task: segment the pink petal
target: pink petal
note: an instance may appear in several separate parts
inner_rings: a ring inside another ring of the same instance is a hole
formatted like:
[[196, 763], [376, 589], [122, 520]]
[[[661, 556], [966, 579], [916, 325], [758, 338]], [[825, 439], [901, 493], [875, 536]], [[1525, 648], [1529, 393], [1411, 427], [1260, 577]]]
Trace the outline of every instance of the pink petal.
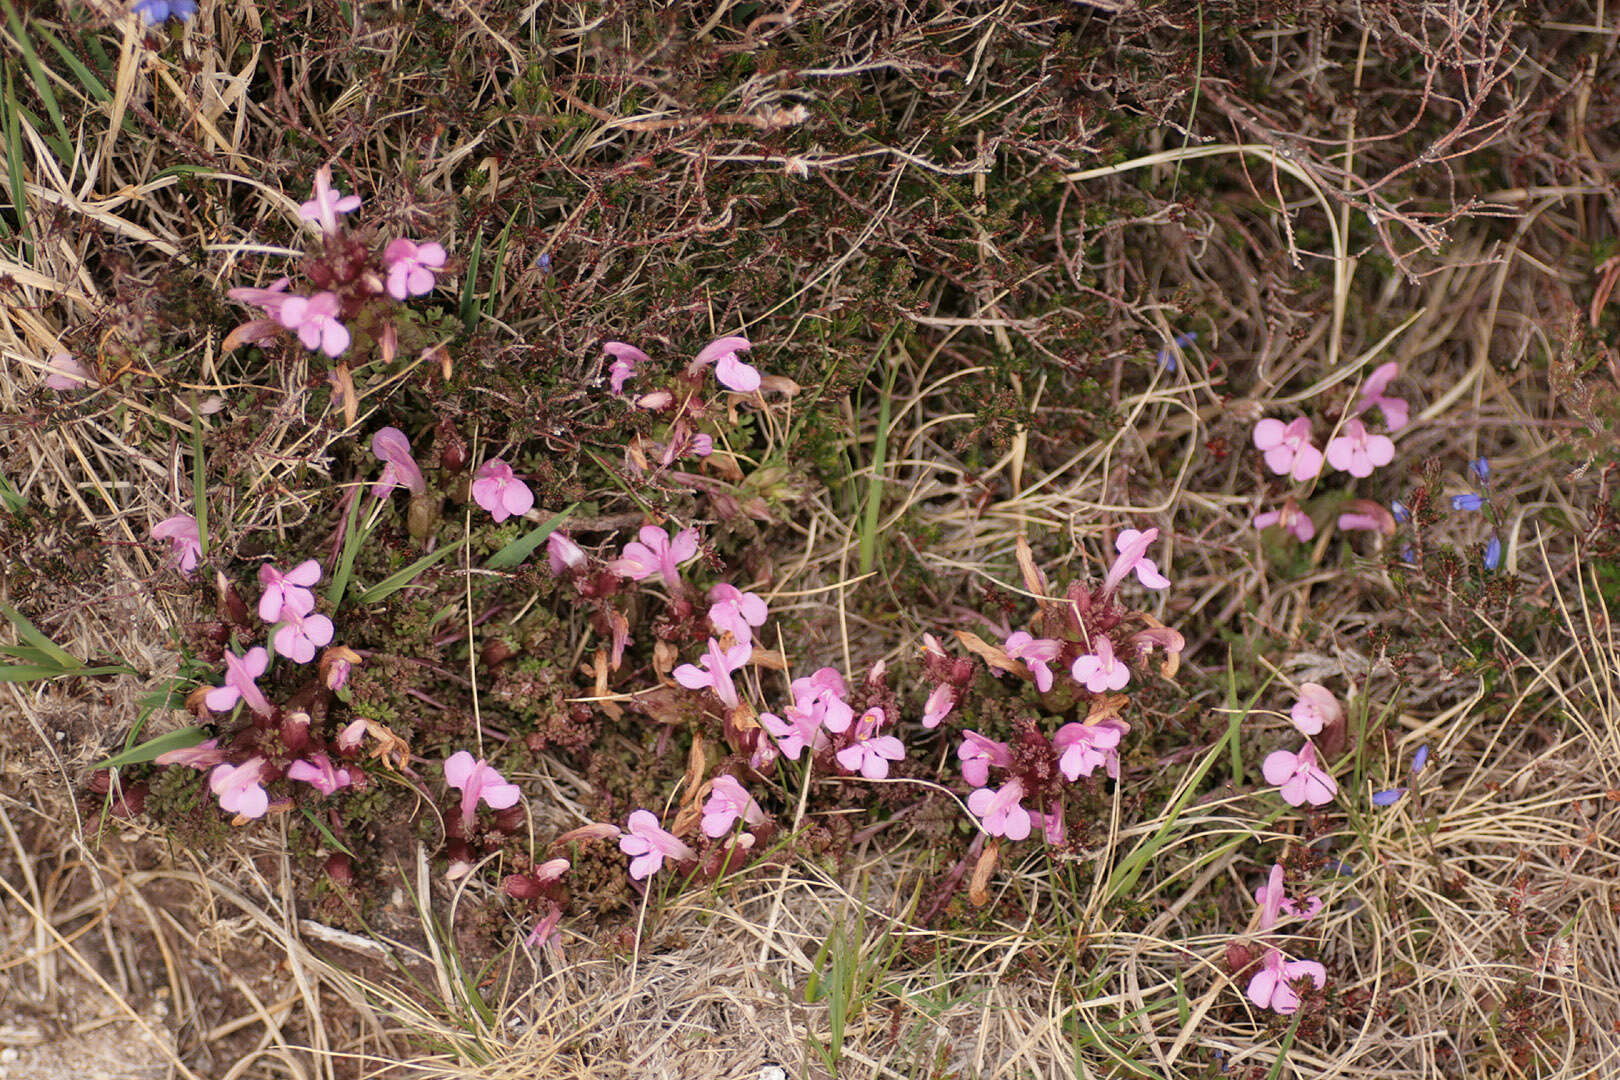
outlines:
[[458, 751], [444, 762], [444, 773], [446, 784], [457, 789], [465, 787], [476, 768], [476, 761], [468, 751]]

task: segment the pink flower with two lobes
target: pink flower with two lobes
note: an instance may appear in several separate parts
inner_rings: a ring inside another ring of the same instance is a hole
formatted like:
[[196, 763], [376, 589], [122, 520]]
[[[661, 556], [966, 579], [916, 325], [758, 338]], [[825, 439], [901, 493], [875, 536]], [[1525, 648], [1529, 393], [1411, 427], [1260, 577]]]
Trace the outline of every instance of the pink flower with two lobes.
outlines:
[[718, 583], [710, 589], [708, 596], [711, 606], [709, 612], [710, 622], [719, 629], [731, 632], [737, 643], [749, 643], [752, 639], [752, 628], [762, 626], [768, 617], [768, 607], [756, 593], [744, 593], [728, 583]]
[[1262, 765], [1262, 773], [1268, 783], [1278, 785], [1284, 801], [1294, 807], [1308, 802], [1315, 807], [1332, 802], [1338, 791], [1336, 781], [1317, 765], [1315, 747], [1307, 742], [1297, 754], [1284, 750], [1277, 750], [1268, 755]]
[[619, 845], [622, 852], [633, 857], [629, 869], [629, 876], [634, 880], [644, 880], [659, 871], [666, 857], [682, 861], [696, 858], [695, 852], [671, 833], [661, 828], [655, 815], [646, 810], [636, 810], [629, 815], [626, 833], [620, 837]]
[[712, 838], [718, 838], [730, 830], [739, 817], [749, 826], [758, 825], [766, 819], [759, 805], [736, 778], [728, 774], [721, 774], [712, 782], [709, 796], [704, 805], [701, 828], [704, 834]]
[[964, 730], [963, 741], [957, 749], [957, 756], [961, 763], [961, 772], [965, 781], [975, 787], [985, 787], [988, 783], [989, 770], [992, 766], [1004, 768], [1009, 767], [1012, 761], [1010, 748], [1007, 743], [996, 741], [971, 730]]
[[373, 436], [371, 446], [373, 454], [386, 464], [382, 473], [371, 489], [372, 495], [379, 498], [387, 496], [397, 486], [403, 485], [414, 495], [426, 494], [426, 482], [422, 472], [412, 455], [409, 440], [401, 430], [389, 425], [380, 429]]
[[639, 530], [639, 540], [626, 544], [621, 557], [607, 563], [607, 569], [617, 576], [639, 581], [658, 573], [670, 588], [678, 588], [680, 583], [679, 565], [695, 557], [698, 551], [698, 535], [695, 529], [685, 529], [678, 532], [672, 541], [664, 529], [648, 524]]
[[309, 758], [295, 761], [289, 766], [286, 774], [289, 779], [309, 783], [324, 795], [332, 795], [336, 790], [353, 785], [353, 776], [347, 768], [335, 767], [326, 753], [312, 753]]
[[1343, 718], [1343, 711], [1332, 692], [1314, 681], [1300, 684], [1297, 702], [1292, 707], [1290, 715], [1293, 725], [1303, 734], [1309, 737], [1319, 734], [1325, 727]]
[[1117, 749], [1123, 737], [1130, 729], [1129, 724], [1116, 717], [1110, 717], [1093, 725], [1074, 722], [1063, 725], [1054, 735], [1052, 741], [1059, 754], [1059, 770], [1071, 783], [1083, 776], [1090, 776], [1098, 766], [1104, 766], [1108, 775], [1117, 779], [1119, 775], [1119, 757]]
[[1110, 690], [1120, 690], [1129, 683], [1130, 673], [1129, 668], [1117, 659], [1111, 641], [1106, 635], [1097, 634], [1094, 641], [1094, 653], [1079, 656], [1072, 665], [1071, 674], [1075, 681], [1084, 685], [1091, 693], [1100, 694]]
[[1062, 647], [1060, 642], [1050, 639], [1038, 639], [1023, 630], [1011, 634], [1004, 643], [1004, 650], [1009, 657], [1023, 661], [1034, 677], [1038, 690], [1043, 693], [1050, 691], [1053, 684], [1053, 675], [1048, 665], [1059, 657]]
[[1014, 841], [1027, 838], [1032, 831], [1033, 821], [1030, 813], [1021, 804], [1024, 791], [1019, 780], [1014, 777], [998, 790], [981, 788], [971, 793], [967, 801], [968, 810], [980, 819], [985, 832], [992, 836], [1001, 836]]
[[1281, 510], [1264, 512], [1255, 516], [1252, 521], [1253, 527], [1260, 530], [1274, 526], [1280, 526], [1293, 535], [1299, 542], [1307, 542], [1314, 537], [1315, 527], [1311, 518], [1300, 508], [1292, 497], [1287, 497]]
[[1111, 594], [1128, 574], [1134, 571], [1142, 585], [1151, 589], [1164, 589], [1170, 586], [1169, 580], [1159, 572], [1156, 561], [1145, 557], [1146, 549], [1160, 536], [1157, 527], [1144, 531], [1128, 528], [1121, 531], [1116, 538], [1115, 545], [1118, 553], [1105, 578], [1102, 590], [1103, 594]]
[[641, 364], [650, 362], [650, 357], [640, 349], [628, 344], [616, 341], [610, 341], [603, 344], [603, 350], [614, 359], [609, 368], [609, 380], [611, 393], [622, 394], [623, 384], [636, 373], [637, 367]]
[[308, 349], [321, 351], [330, 357], [336, 357], [345, 351], [351, 342], [351, 334], [338, 319], [341, 309], [339, 298], [334, 292], [324, 291], [310, 297], [290, 296], [282, 303], [276, 316], [281, 325], [296, 332], [300, 340]]
[[1319, 914], [1324, 905], [1319, 897], [1309, 896], [1303, 904], [1299, 904], [1287, 897], [1284, 885], [1284, 868], [1279, 864], [1272, 864], [1267, 883], [1256, 890], [1255, 899], [1260, 908], [1259, 929], [1265, 931], [1273, 929], [1281, 913], [1307, 921]]
[[258, 604], [258, 611], [262, 620], [272, 624], [283, 620], [286, 611], [299, 616], [307, 615], [315, 609], [315, 598], [310, 588], [320, 580], [322, 573], [319, 562], [311, 558], [284, 573], [267, 563], [260, 566], [258, 573], [259, 580], [264, 589]]
[[462, 822], [469, 834], [475, 825], [477, 805], [480, 800], [495, 810], [507, 809], [517, 804], [522, 797], [519, 786], [507, 782], [497, 770], [487, 764], [484, 759], [474, 759], [468, 751], [458, 751], [444, 762], [444, 775], [447, 785], [462, 792], [461, 804]]
[[334, 635], [334, 626], [327, 616], [316, 613], [301, 613], [289, 606], [282, 609], [282, 620], [272, 636], [272, 644], [276, 653], [301, 664], [313, 662], [317, 649], [330, 643]]
[[209, 777], [210, 788], [218, 798], [222, 809], [245, 818], [261, 818], [268, 810], [268, 795], [261, 782], [266, 762], [263, 757], [254, 756], [241, 765], [221, 764], [215, 767]]
[[922, 726], [931, 729], [937, 727], [956, 705], [956, 689], [951, 683], [939, 683], [930, 693], [925, 702], [923, 715], [921, 719]]
[[1300, 997], [1288, 984], [1308, 976], [1319, 990], [1325, 985], [1326, 975], [1324, 966], [1314, 961], [1287, 961], [1280, 951], [1274, 948], [1267, 951], [1260, 971], [1253, 976], [1248, 985], [1247, 996], [1257, 1006], [1270, 1009], [1282, 1015], [1290, 1015], [1299, 1009]]
[[209, 691], [203, 699], [209, 709], [221, 713], [231, 712], [239, 700], [245, 701], [252, 710], [262, 715], [270, 715], [273, 711], [269, 702], [257, 688], [255, 680], [264, 674], [268, 667], [269, 655], [263, 647], [253, 647], [242, 658], [227, 650], [223, 657], [227, 669], [225, 684]]
[[525, 482], [517, 478], [509, 465], [499, 458], [491, 458], [477, 470], [472, 486], [472, 496], [479, 506], [492, 514], [494, 521], [498, 523], [514, 516], [520, 517], [532, 508], [535, 500], [532, 491]]
[[343, 195], [331, 186], [332, 167], [328, 164], [318, 169], [314, 178], [314, 197], [299, 206], [299, 217], [304, 220], [318, 223], [323, 231], [329, 234], [337, 231], [337, 213], [351, 213], [361, 205], [361, 198], [355, 194]]
[[695, 373], [711, 362], [715, 364], [715, 373], [718, 381], [731, 390], [742, 393], [751, 393], [757, 390], [761, 384], [761, 375], [756, 369], [739, 358], [738, 352], [751, 349], [751, 343], [745, 338], [738, 336], [728, 336], [716, 340], [705, 346], [690, 363], [688, 370]]
[[711, 689], [728, 708], [736, 709], [740, 702], [731, 676], [733, 672], [743, 667], [752, 655], [752, 646], [748, 643], [736, 643], [728, 649], [722, 649], [717, 639], [709, 638], [707, 651], [702, 659], [702, 667], [691, 664], [679, 665], [672, 673], [676, 681], [686, 688], [696, 690]]
[[177, 514], [163, 520], [153, 527], [152, 532], [154, 539], [170, 541], [172, 546], [171, 558], [175, 566], [184, 574], [189, 575], [195, 568], [202, 554], [200, 528], [196, 518], [188, 514]]
[[1344, 433], [1330, 442], [1327, 449], [1327, 461], [1336, 470], [1349, 472], [1354, 477], [1363, 478], [1371, 475], [1375, 468], [1389, 464], [1394, 458], [1394, 444], [1386, 435], [1370, 434], [1360, 419], [1349, 419], [1344, 426]]
[[1387, 429], [1392, 432], [1402, 429], [1409, 422], [1409, 405], [1405, 399], [1385, 395], [1384, 391], [1398, 373], [1398, 362], [1389, 361], [1375, 369], [1364, 384], [1353, 414], [1359, 414], [1375, 404], [1382, 411]]
[[854, 732], [855, 742], [835, 754], [840, 765], [871, 780], [885, 779], [888, 775], [891, 761], [904, 760], [905, 748], [897, 737], [877, 734], [885, 720], [883, 709], [874, 707], [866, 711], [855, 724]]
[[1304, 416], [1285, 424], [1278, 419], [1266, 418], [1258, 422], [1253, 433], [1254, 446], [1264, 452], [1265, 463], [1272, 473], [1289, 477], [1296, 481], [1308, 480], [1320, 474], [1325, 456], [1310, 443], [1311, 421]]
[[432, 291], [435, 285], [435, 274], [445, 266], [447, 259], [445, 249], [436, 242], [418, 244], [408, 239], [399, 238], [390, 242], [384, 249], [383, 260], [388, 269], [385, 289], [397, 300], [404, 301], [411, 296], [423, 295]]

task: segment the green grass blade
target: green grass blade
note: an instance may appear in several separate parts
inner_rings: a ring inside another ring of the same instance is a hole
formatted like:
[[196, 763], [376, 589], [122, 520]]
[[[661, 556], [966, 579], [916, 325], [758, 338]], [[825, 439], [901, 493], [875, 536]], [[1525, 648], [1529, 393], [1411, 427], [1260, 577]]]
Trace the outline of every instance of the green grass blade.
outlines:
[[116, 768], [155, 760], [160, 755], [176, 750], [192, 748], [205, 741], [206, 734], [203, 728], [196, 726], [189, 726], [159, 736], [123, 751], [91, 767], [96, 770]]
[[[5, 65], [6, 76], [5, 95], [5, 127], [7, 174], [17, 235], [29, 235], [25, 181], [22, 171], [22, 143], [20, 131], [20, 109], [16, 101], [12, 67], [9, 63]], [[31, 244], [24, 246], [22, 260], [25, 265], [32, 262]], [[7, 237], [13, 233], [7, 226]]]
[[477, 323], [482, 310], [476, 295], [476, 285], [482, 250], [482, 232], [475, 235], [469, 256], [466, 274], [459, 306], [459, 314], [465, 334], [470, 335]]
[[10, 483], [5, 477], [0, 476], [0, 502], [3, 502], [6, 510], [12, 513], [21, 513], [27, 506], [26, 500]]
[[362, 500], [361, 489], [355, 488], [351, 495], [343, 547], [338, 564], [327, 590], [327, 597], [334, 609], [340, 606], [353, 572], [353, 564], [369, 531], [358, 529], [358, 519]]
[[53, 642], [39, 630], [22, 614], [4, 603], [0, 603], [0, 614], [13, 624], [19, 635], [63, 668], [77, 670], [83, 667], [83, 662]]
[[411, 584], [421, 573], [450, 554], [460, 549], [470, 542], [471, 537], [465, 537], [439, 549], [396, 572], [375, 585], [359, 593], [357, 600], [361, 603], [376, 603]]
[[866, 575], [872, 571], [875, 555], [887, 456], [887, 442], [894, 384], [898, 373], [898, 362], [890, 365], [880, 402], [872, 464], [872, 473], [869, 480], [859, 538], [859, 574]]
[[194, 407], [192, 413], [193, 483], [193, 516], [197, 523], [201, 556], [206, 559], [209, 545], [208, 517], [206, 491], [206, 462], [203, 443], [200, 412]]
[[516, 567], [526, 560], [562, 523], [578, 507], [576, 502], [554, 515], [532, 531], [511, 542], [490, 556], [483, 564], [486, 569], [498, 570]]
[[4, 6], [9, 26], [20, 47], [24, 62], [29, 69], [34, 87], [63, 144], [57, 148], [59, 159], [65, 161], [71, 158], [71, 139], [63, 118], [60, 107], [46, 72], [17, 11], [11, 0], [0, 0]]
[[300, 805], [298, 808], [305, 817], [320, 833], [329, 846], [336, 849], [353, 858], [359, 857], [356, 853], [340, 841], [318, 817], [306, 807]]

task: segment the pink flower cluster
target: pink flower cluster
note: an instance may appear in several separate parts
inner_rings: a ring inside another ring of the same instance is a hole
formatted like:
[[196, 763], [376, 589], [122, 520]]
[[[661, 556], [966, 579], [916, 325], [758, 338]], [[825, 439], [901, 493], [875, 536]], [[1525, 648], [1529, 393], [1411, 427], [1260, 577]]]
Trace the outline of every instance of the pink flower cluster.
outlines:
[[[1268, 946], [1257, 970], [1247, 984], [1246, 995], [1256, 1006], [1272, 1010], [1282, 1015], [1289, 1015], [1297, 1011], [1301, 1002], [1299, 991], [1294, 988], [1304, 979], [1309, 979], [1316, 989], [1321, 989], [1326, 983], [1326, 970], [1320, 962], [1303, 960], [1289, 961], [1279, 948]], [[1273, 930], [1281, 914], [1308, 922], [1323, 910], [1323, 902], [1318, 897], [1308, 896], [1301, 902], [1289, 898], [1284, 887], [1285, 873], [1282, 865], [1273, 863], [1266, 883], [1256, 890], [1258, 929], [1263, 932]]]
[[[1262, 764], [1262, 772], [1267, 782], [1279, 786], [1282, 797], [1290, 806], [1299, 806], [1308, 802], [1314, 806], [1326, 805], [1336, 797], [1338, 790], [1337, 782], [1318, 764], [1316, 747], [1308, 740], [1299, 751], [1277, 750], [1268, 755]], [[1342, 709], [1329, 691], [1315, 682], [1301, 685], [1299, 698], [1290, 713], [1295, 728], [1308, 737], [1320, 734], [1330, 725], [1342, 722]]]

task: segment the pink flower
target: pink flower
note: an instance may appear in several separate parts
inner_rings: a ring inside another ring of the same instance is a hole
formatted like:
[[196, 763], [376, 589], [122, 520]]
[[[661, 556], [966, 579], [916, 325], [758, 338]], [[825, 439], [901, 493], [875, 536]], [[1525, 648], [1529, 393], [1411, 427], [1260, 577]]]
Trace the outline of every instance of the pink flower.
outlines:
[[254, 647], [242, 658], [229, 651], [225, 652], [223, 658], [227, 668], [224, 685], [213, 689], [206, 694], [204, 700], [209, 709], [222, 713], [231, 711], [240, 699], [245, 701], [252, 710], [262, 715], [270, 715], [273, 710], [269, 703], [256, 686], [255, 680], [267, 671], [269, 656], [264, 647]]
[[338, 227], [336, 213], [350, 213], [361, 205], [360, 196], [352, 194], [344, 196], [331, 186], [331, 165], [325, 165], [317, 170], [314, 180], [314, 197], [300, 206], [299, 217], [304, 220], [319, 223], [325, 233], [335, 233]]
[[1324, 967], [1320, 963], [1312, 961], [1287, 961], [1279, 950], [1273, 948], [1267, 951], [1261, 970], [1252, 977], [1247, 989], [1247, 997], [1258, 1007], [1269, 1008], [1282, 1015], [1290, 1015], [1299, 1008], [1300, 996], [1287, 984], [1309, 976], [1319, 990], [1325, 985], [1326, 975]]
[[626, 545], [620, 558], [607, 562], [607, 569], [618, 576], [639, 581], [658, 573], [670, 588], [677, 588], [680, 583], [678, 566], [696, 556], [698, 549], [698, 535], [695, 529], [684, 529], [677, 533], [672, 541], [662, 528], [648, 524], [639, 530], [639, 541], [632, 541]]
[[276, 280], [267, 288], [239, 287], [228, 290], [226, 294], [228, 298], [262, 308], [270, 317], [278, 319], [282, 306], [293, 296], [286, 291], [290, 284], [290, 278], [283, 277]]
[[1294, 481], [1304, 481], [1320, 475], [1324, 455], [1310, 443], [1311, 423], [1307, 417], [1300, 417], [1285, 425], [1282, 421], [1267, 417], [1258, 422], [1253, 433], [1254, 446], [1264, 452], [1265, 463], [1272, 473], [1291, 477]]
[[51, 355], [47, 362], [48, 373], [42, 379], [42, 384], [51, 389], [64, 392], [83, 389], [89, 385], [91, 378], [89, 370], [68, 352], [62, 351]]
[[1023, 840], [1031, 834], [1033, 824], [1031, 813], [1021, 806], [1021, 799], [1024, 793], [1020, 781], [1014, 778], [998, 790], [980, 788], [969, 795], [967, 802], [968, 809], [981, 820], [985, 832], [992, 836], [1002, 836], [1009, 840]]
[[382, 473], [371, 489], [372, 495], [379, 498], [387, 496], [397, 486], [403, 485], [414, 495], [426, 494], [426, 481], [411, 452], [409, 441], [400, 429], [389, 426], [378, 429], [370, 443], [373, 454], [385, 463]]
[[1375, 404], [1381, 409], [1387, 429], [1392, 432], [1402, 429], [1409, 421], [1409, 406], [1405, 399], [1384, 395], [1383, 391], [1398, 373], [1398, 363], [1391, 361], [1376, 368], [1363, 386], [1360, 397], [1352, 415], [1359, 414]]
[[1102, 590], [1104, 594], [1112, 593], [1125, 576], [1134, 570], [1142, 584], [1147, 588], [1158, 589], [1169, 588], [1170, 582], [1159, 571], [1154, 560], [1145, 557], [1145, 551], [1158, 537], [1159, 531], [1156, 527], [1145, 531], [1125, 529], [1118, 534], [1115, 544], [1118, 554], [1105, 579]]
[[258, 610], [262, 620], [272, 624], [283, 620], [290, 613], [301, 616], [309, 614], [315, 607], [315, 598], [309, 587], [317, 583], [323, 575], [319, 563], [311, 558], [283, 574], [268, 563], [260, 566], [258, 573], [259, 580], [264, 589], [259, 601]]
[[554, 576], [561, 576], [567, 572], [581, 570], [588, 562], [587, 556], [583, 549], [561, 530], [554, 530], [548, 537], [547, 542], [549, 567]]
[[846, 685], [840, 673], [832, 667], [823, 667], [810, 676], [793, 680], [790, 687], [797, 707], [810, 713], [832, 733], [846, 732], [854, 721], [853, 711], [845, 699], [847, 694]]
[[722, 649], [718, 640], [711, 637], [701, 667], [686, 663], [674, 669], [673, 674], [676, 681], [686, 688], [696, 690], [711, 689], [728, 708], [735, 709], [740, 703], [732, 677], [733, 672], [744, 666], [752, 655], [752, 645], [739, 642], [728, 649]]
[[923, 727], [931, 729], [937, 727], [952, 710], [956, 702], [956, 689], [951, 683], [940, 683], [930, 693], [925, 703], [925, 710], [921, 720]]
[[1053, 737], [1053, 745], [1060, 752], [1059, 769], [1071, 783], [1083, 776], [1090, 776], [1099, 765], [1105, 766], [1107, 773], [1116, 779], [1119, 773], [1118, 747], [1124, 734], [1129, 732], [1129, 724], [1116, 717], [1109, 717], [1092, 726], [1075, 722], [1062, 725]]
[[423, 295], [433, 290], [435, 283], [435, 274], [444, 267], [447, 257], [445, 250], [440, 244], [433, 242], [419, 245], [409, 239], [397, 238], [385, 246], [383, 260], [388, 269], [386, 284], [387, 292], [397, 300], [404, 301], [411, 296]]
[[738, 780], [729, 774], [720, 774], [712, 783], [709, 796], [704, 805], [701, 828], [705, 835], [716, 838], [728, 832], [738, 818], [742, 818], [747, 825], [752, 826], [762, 823], [765, 819], [763, 811]]
[[268, 795], [261, 783], [266, 762], [263, 757], [254, 756], [241, 765], [221, 764], [214, 768], [209, 778], [210, 788], [218, 798], [223, 810], [248, 818], [261, 818], [268, 809]]
[[1060, 642], [1050, 639], [1037, 639], [1025, 631], [1016, 631], [1005, 640], [1004, 650], [1010, 658], [1023, 660], [1034, 677], [1038, 690], [1043, 693], [1051, 690], [1053, 683], [1053, 676], [1048, 665], [1060, 655], [1062, 647]]
[[337, 357], [349, 346], [351, 339], [350, 333], [337, 318], [341, 309], [340, 301], [335, 293], [326, 290], [311, 297], [290, 296], [283, 302], [276, 316], [281, 325], [296, 332], [301, 342], [310, 350], [319, 349], [330, 357]]
[[905, 756], [905, 749], [900, 740], [893, 736], [881, 736], [877, 734], [885, 719], [883, 709], [874, 707], [866, 711], [855, 724], [854, 734], [855, 742], [841, 750], [835, 756], [840, 765], [852, 772], [858, 772], [871, 781], [888, 777], [890, 761], [901, 761]]
[[336, 790], [353, 785], [353, 776], [347, 768], [335, 768], [326, 754], [317, 752], [310, 755], [308, 759], [295, 760], [287, 769], [288, 779], [308, 782], [324, 795], [332, 795]]
[[760, 713], [759, 722], [775, 739], [781, 753], [790, 760], [796, 761], [807, 746], [815, 753], [828, 745], [820, 717], [816, 713], [789, 705], [784, 711], [786, 720], [771, 713]]
[[714, 626], [723, 631], [730, 631], [738, 643], [749, 643], [752, 639], [752, 628], [762, 626], [767, 619], [768, 611], [766, 604], [756, 593], [744, 593], [728, 583], [718, 583], [710, 589], [708, 596], [710, 602], [709, 619]]
[[336, 739], [336, 744], [339, 750], [345, 752], [352, 752], [360, 748], [366, 729], [366, 721], [362, 719], [357, 719], [344, 727], [339, 733]]
[[155, 763], [161, 765], [185, 765], [198, 769], [208, 769], [224, 761], [224, 751], [218, 749], [218, 738], [211, 738], [192, 747], [169, 751], [156, 757]]
[[499, 523], [513, 516], [521, 516], [534, 506], [534, 496], [527, 484], [517, 478], [509, 465], [499, 458], [492, 458], [479, 467], [472, 485], [472, 496], [479, 506], [491, 513], [495, 522]]
[[345, 686], [355, 665], [361, 662], [360, 656], [343, 645], [323, 652], [320, 666], [327, 688], [335, 692]]
[[559, 924], [563, 913], [561, 907], [552, 902], [546, 915], [538, 921], [525, 940], [525, 947], [530, 949], [545, 948], [558, 954], [561, 950]]
[[1324, 687], [1313, 682], [1307, 682], [1300, 685], [1297, 702], [1292, 706], [1290, 717], [1295, 727], [1305, 736], [1316, 736], [1327, 726], [1341, 719], [1343, 715], [1342, 709], [1333, 694]]
[[1314, 524], [1310, 517], [1301, 510], [1293, 498], [1289, 496], [1280, 510], [1261, 513], [1254, 517], [1252, 523], [1256, 529], [1263, 529], [1275, 526], [1280, 526], [1291, 533], [1301, 542], [1307, 542], [1313, 538], [1315, 530]]
[[1260, 908], [1259, 929], [1266, 932], [1274, 927], [1280, 913], [1308, 921], [1321, 911], [1324, 905], [1320, 898], [1314, 896], [1308, 897], [1304, 905], [1297, 904], [1286, 896], [1284, 885], [1284, 868], [1279, 864], [1273, 864], [1267, 883], [1256, 890], [1255, 899]]
[[705, 346], [690, 363], [688, 370], [695, 373], [711, 362], [716, 364], [716, 378], [726, 387], [739, 393], [751, 393], [757, 390], [761, 383], [760, 373], [753, 367], [740, 359], [736, 353], [751, 349], [751, 343], [745, 338], [738, 336], [728, 336], [716, 340]]
[[1393, 536], [1397, 529], [1397, 523], [1394, 515], [1380, 503], [1371, 500], [1357, 499], [1346, 504], [1346, 511], [1339, 515], [1337, 521], [1338, 528], [1343, 531], [1358, 530], [1374, 531]]
[[522, 792], [517, 785], [506, 782], [500, 773], [480, 758], [475, 760], [468, 751], [458, 751], [444, 762], [444, 775], [447, 785], [462, 792], [461, 804], [462, 820], [466, 830], [470, 833], [475, 825], [477, 806], [480, 799], [492, 809], [498, 810], [512, 807], [520, 801]]
[[1324, 805], [1332, 801], [1338, 790], [1335, 780], [1316, 764], [1316, 753], [1313, 745], [1307, 742], [1297, 754], [1284, 750], [1277, 750], [1267, 756], [1262, 765], [1262, 772], [1267, 782], [1280, 786], [1283, 800], [1292, 806], [1299, 806], [1308, 801], [1314, 806]]
[[989, 770], [992, 766], [1004, 768], [1011, 766], [1011, 753], [1008, 744], [990, 739], [972, 730], [964, 730], [963, 741], [957, 749], [957, 755], [961, 763], [961, 770], [964, 780], [975, 787], [985, 787], [988, 783]]
[[1116, 659], [1111, 640], [1105, 635], [1098, 633], [1094, 640], [1094, 653], [1079, 656], [1072, 665], [1071, 673], [1074, 680], [1086, 686], [1089, 691], [1096, 694], [1122, 689], [1129, 682], [1130, 674], [1128, 667]]
[[622, 852], [632, 856], [628, 875], [634, 880], [646, 879], [661, 869], [664, 859], [671, 858], [680, 861], [690, 860], [696, 857], [692, 849], [672, 834], [661, 828], [655, 815], [645, 809], [632, 812], [629, 816], [627, 834], [620, 836], [619, 845]]
[[199, 524], [191, 514], [176, 514], [154, 525], [152, 532], [154, 539], [171, 541], [171, 561], [183, 573], [189, 575], [195, 568], [202, 554]]
[[1386, 435], [1370, 435], [1360, 419], [1349, 419], [1344, 426], [1344, 434], [1332, 440], [1328, 445], [1326, 459], [1338, 471], [1346, 471], [1357, 478], [1370, 476], [1375, 467], [1386, 465], [1394, 458], [1394, 444]]
[[610, 341], [604, 343], [603, 348], [605, 352], [614, 358], [609, 368], [610, 389], [613, 394], [621, 394], [624, 383], [635, 374], [637, 365], [650, 362], [650, 357], [638, 348], [621, 342]]
[[1066, 826], [1061, 811], [1044, 814], [1038, 811], [1029, 811], [1033, 826], [1040, 827], [1048, 844], [1055, 845], [1060, 845], [1064, 843], [1066, 838]]
[[302, 614], [288, 605], [282, 609], [282, 618], [272, 637], [273, 647], [276, 653], [301, 664], [306, 664], [313, 661], [317, 649], [328, 644], [333, 639], [334, 627], [329, 617], [316, 613]]

